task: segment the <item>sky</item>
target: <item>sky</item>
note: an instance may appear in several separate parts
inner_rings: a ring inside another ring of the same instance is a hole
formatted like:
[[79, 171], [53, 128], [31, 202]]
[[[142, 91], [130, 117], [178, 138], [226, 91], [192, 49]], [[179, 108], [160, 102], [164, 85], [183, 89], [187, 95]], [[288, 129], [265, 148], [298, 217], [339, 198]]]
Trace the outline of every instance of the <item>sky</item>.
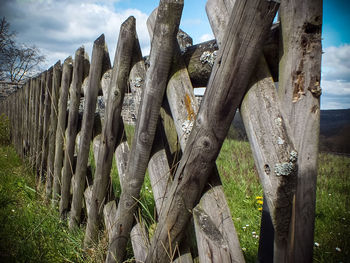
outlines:
[[[159, 0], [0, 0], [0, 17], [6, 17], [12, 28], [17, 34], [17, 42], [37, 46], [46, 57], [46, 63], [42, 66], [45, 70], [59, 60], [63, 61], [67, 56], [74, 56], [75, 50], [84, 45], [90, 57], [93, 41], [104, 32], [111, 59], [113, 61], [120, 25], [132, 14], [136, 19], [137, 31], [143, 55], [148, 55], [150, 48], [150, 41], [146, 25], [147, 18], [159, 3]], [[350, 29], [350, 3], [346, 0], [324, 0], [323, 29], [323, 41], [322, 76], [321, 85], [323, 93], [321, 97], [321, 109], [341, 109], [350, 108]], [[180, 27], [192, 37], [195, 44], [214, 38], [205, 11], [206, 0], [187, 0], [185, 3]]]

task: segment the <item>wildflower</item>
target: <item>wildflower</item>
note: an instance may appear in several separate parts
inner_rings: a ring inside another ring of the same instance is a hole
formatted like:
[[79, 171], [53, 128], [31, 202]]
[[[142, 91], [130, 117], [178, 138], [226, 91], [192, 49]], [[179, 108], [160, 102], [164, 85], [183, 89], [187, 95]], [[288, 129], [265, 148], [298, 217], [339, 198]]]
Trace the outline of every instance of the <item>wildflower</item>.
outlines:
[[314, 245], [315, 247], [319, 247], [319, 243], [317, 242], [315, 242]]
[[245, 226], [241, 228], [244, 230], [247, 228]]
[[262, 205], [263, 203], [263, 201], [262, 200], [258, 200], [257, 203], [258, 204]]
[[335, 251], [341, 252], [341, 249], [338, 247], [334, 248], [337, 250]]
[[241, 248], [243, 249], [241, 250], [246, 251], [246, 248], [244, 247]]
[[249, 227], [249, 224], [246, 224], [246, 227]]
[[261, 211], [262, 211], [262, 207], [259, 207], [258, 210]]
[[13, 209], [10, 211], [15, 212], [15, 210]]
[[256, 200], [262, 200], [264, 198], [261, 196], [256, 196]]

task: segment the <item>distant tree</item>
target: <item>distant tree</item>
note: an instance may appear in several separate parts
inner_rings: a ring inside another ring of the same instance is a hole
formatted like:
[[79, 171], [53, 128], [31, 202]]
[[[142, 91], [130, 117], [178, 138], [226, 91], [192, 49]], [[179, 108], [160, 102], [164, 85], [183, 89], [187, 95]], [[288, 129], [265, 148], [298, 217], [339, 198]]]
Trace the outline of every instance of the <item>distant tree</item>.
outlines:
[[34, 46], [29, 46], [22, 44], [20, 45], [15, 42], [15, 37], [16, 35], [14, 31], [11, 31], [9, 23], [4, 16], [0, 22], [0, 80], [8, 80], [12, 82], [19, 82], [35, 74], [39, 64], [45, 60], [45, 56], [41, 55], [39, 49]]

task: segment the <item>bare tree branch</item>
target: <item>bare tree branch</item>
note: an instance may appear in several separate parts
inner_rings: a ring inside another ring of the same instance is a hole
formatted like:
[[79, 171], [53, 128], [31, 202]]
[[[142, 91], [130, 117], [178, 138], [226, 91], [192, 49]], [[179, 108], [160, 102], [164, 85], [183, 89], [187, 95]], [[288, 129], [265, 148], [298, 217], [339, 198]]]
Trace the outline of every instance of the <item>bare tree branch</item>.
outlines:
[[16, 35], [15, 32], [10, 30], [10, 25], [4, 16], [0, 21], [0, 80], [11, 80], [11, 82], [20, 82], [36, 74], [36, 70], [39, 64], [43, 62], [45, 58], [40, 52], [38, 48], [34, 46], [28, 46], [24, 44], [20, 45], [16, 43], [14, 39]]

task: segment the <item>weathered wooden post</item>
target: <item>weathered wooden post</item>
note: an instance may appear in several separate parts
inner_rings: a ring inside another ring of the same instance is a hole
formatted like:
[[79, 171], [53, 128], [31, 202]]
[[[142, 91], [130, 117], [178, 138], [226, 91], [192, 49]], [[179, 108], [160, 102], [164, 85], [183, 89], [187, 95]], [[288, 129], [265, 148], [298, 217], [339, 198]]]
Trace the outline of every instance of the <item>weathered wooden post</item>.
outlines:
[[71, 81], [72, 73], [72, 67], [73, 61], [71, 57], [68, 57], [64, 62], [62, 72], [62, 76], [60, 92], [58, 106], [57, 111], [58, 109], [58, 119], [56, 132], [55, 145], [54, 171], [53, 196], [53, 200], [58, 200], [60, 192], [61, 186], [61, 173], [63, 162], [63, 149], [64, 143], [66, 122], [67, 110], [67, 104], [69, 89]]
[[46, 73], [45, 95], [43, 123], [43, 130], [42, 151], [42, 156], [40, 170], [40, 178], [39, 183], [37, 186], [38, 190], [41, 186], [41, 184], [45, 182], [45, 178], [47, 166], [47, 160], [49, 141], [49, 125], [51, 109], [51, 100], [52, 84], [52, 80], [53, 68], [51, 67]]
[[46, 72], [48, 71], [44, 71], [41, 75], [41, 83], [40, 90], [39, 105], [40, 103], [39, 112], [39, 118], [38, 131], [38, 136], [36, 148], [37, 159], [36, 164], [36, 185], [39, 185], [42, 154], [42, 149], [43, 133], [44, 113], [45, 94], [46, 80]]
[[23, 93], [24, 95], [23, 85], [18, 91], [19, 95], [18, 93], [18, 127], [19, 131], [18, 144], [18, 153], [21, 158], [23, 158], [23, 149], [22, 145], [23, 131], [23, 108], [24, 110], [23, 103]]
[[[81, 88], [84, 77], [88, 75], [89, 65], [88, 59], [83, 47], [81, 47], [76, 51], [74, 60], [73, 65], [73, 72], [71, 84], [70, 89], [70, 93], [69, 100], [70, 98], [69, 109], [68, 122], [66, 136], [64, 159], [63, 167], [62, 172], [62, 176], [61, 197], [59, 207], [60, 215], [62, 219], [66, 218], [69, 207], [71, 179], [73, 174], [74, 167], [73, 166], [74, 154], [75, 142], [78, 129], [79, 108]], [[76, 221], [73, 220], [73, 217], [70, 217], [69, 226], [71, 228], [73, 227]], [[80, 220], [80, 213], [78, 217]], [[83, 66], [86, 64], [86, 67]]]
[[183, 1], [165, 0], [160, 2], [158, 10], [155, 32], [152, 43], [150, 58], [150, 67], [147, 72], [143, 97], [136, 128], [135, 135], [126, 172], [127, 175], [133, 175], [133, 179], [123, 189], [118, 207], [116, 220], [121, 230], [113, 241], [117, 250], [115, 255], [110, 255], [115, 257], [117, 262], [122, 262], [125, 254], [125, 250], [133, 222], [133, 217], [136, 210], [136, 204], [139, 197], [153, 142], [158, 120], [159, 112], [170, 68], [172, 58], [174, 41], [177, 33], [183, 6]]
[[105, 118], [103, 126], [97, 159], [93, 186], [92, 191], [92, 200], [88, 216], [84, 244], [88, 246], [97, 241], [98, 235], [98, 228], [102, 218], [104, 202], [106, 197], [110, 180], [110, 172], [112, 165], [114, 150], [115, 152], [117, 134], [120, 130], [119, 121], [124, 97], [127, 86], [127, 82], [130, 69], [133, 46], [135, 40], [136, 26], [134, 17], [129, 17], [121, 26], [114, 61], [108, 93], [108, 99], [106, 107]]
[[34, 127], [33, 134], [33, 169], [35, 172], [37, 157], [36, 145], [37, 143], [38, 133], [37, 131], [39, 123], [39, 108], [40, 86], [41, 86], [40, 81], [40, 76], [36, 76], [34, 80], [35, 82], [35, 86], [34, 105], [34, 118], [33, 129]]
[[[276, 262], [283, 262], [286, 254], [289, 225], [291, 221], [291, 206], [285, 205], [292, 202], [293, 195], [295, 192], [295, 181], [296, 177], [295, 164], [297, 156], [291, 139], [282, 116], [275, 86], [263, 54], [261, 54], [261, 58], [252, 77], [251, 86], [252, 86], [242, 102], [241, 113], [252, 148], [253, 154], [265, 194], [264, 202], [267, 202], [270, 209], [276, 231], [276, 237], [274, 242], [273, 237], [273, 232], [269, 234], [273, 239], [267, 239], [265, 234], [267, 230], [262, 228], [260, 237], [264, 239], [259, 243], [263, 246], [259, 248], [259, 259], [263, 261], [272, 261], [274, 257]], [[207, 13], [214, 33], [220, 46], [223, 35], [218, 30], [226, 27], [229, 17], [229, 13], [232, 9], [234, 5], [234, 1], [228, 1], [226, 4], [219, 0], [209, 0], [207, 3]], [[288, 165], [291, 170], [288, 177], [275, 174], [275, 169], [269, 167], [281, 167], [281, 164]], [[266, 251], [266, 247], [271, 247], [272, 251]], [[266, 223], [262, 226], [266, 228]], [[294, 157], [289, 156], [293, 153]], [[263, 217], [262, 222], [266, 221]], [[289, 159], [293, 158], [293, 162]], [[273, 250], [273, 242], [275, 247]]]
[[47, 169], [45, 191], [45, 197], [46, 201], [50, 200], [52, 196], [52, 188], [53, 180], [54, 164], [55, 144], [55, 140], [57, 125], [57, 113], [58, 115], [57, 109], [58, 105], [59, 93], [61, 78], [61, 71], [62, 69], [60, 60], [53, 67], [52, 91], [51, 96], [51, 108], [50, 121], [49, 136], [49, 140], [48, 144], [49, 148], [47, 160]]
[[36, 88], [35, 83], [35, 79], [33, 78], [31, 78], [30, 83], [30, 102], [29, 108], [30, 106], [29, 127], [29, 148], [30, 146], [29, 152], [30, 150], [29, 159], [30, 163], [33, 167], [34, 157], [34, 148], [33, 144], [34, 138], [34, 128], [35, 118], [34, 120], [35, 113], [34, 115], [35, 109], [35, 104], [34, 106]]
[[136, 116], [136, 120], [138, 118], [139, 108], [141, 101], [144, 84], [146, 71], [145, 63], [142, 56], [142, 53], [139, 41], [137, 36], [136, 34], [136, 39], [134, 45], [133, 55], [131, 64], [131, 68], [129, 76], [129, 80], [130, 88], [134, 98], [134, 103]]
[[33, 148], [33, 162], [34, 172], [37, 173], [36, 168], [37, 163], [38, 159], [37, 147], [38, 137], [39, 133], [38, 135], [39, 118], [40, 102], [41, 84], [41, 80], [40, 76], [37, 76], [35, 79], [35, 86], [36, 92], [35, 90], [34, 107], [34, 129]]
[[[159, 121], [155, 137], [157, 138], [152, 147], [148, 169], [157, 210], [158, 214], [160, 213], [167, 186], [171, 173], [161, 136], [163, 127]], [[138, 111], [141, 100], [141, 94], [144, 87], [144, 82], [146, 70], [138, 40], [136, 37], [133, 50], [132, 67], [129, 76], [130, 87], [134, 96], [134, 105], [137, 113]], [[130, 236], [134, 252], [135, 260], [144, 261], [148, 252], [149, 242], [145, 233], [141, 233], [143, 229], [141, 221], [132, 228]], [[127, 165], [130, 152], [126, 138], [122, 137], [120, 142], [115, 152], [115, 157], [117, 165], [121, 188], [124, 189], [124, 185], [133, 177], [127, 177], [126, 172]], [[118, 232], [117, 229], [118, 224], [115, 218], [117, 208], [114, 200], [105, 205], [104, 216], [109, 235], [110, 245], [108, 254], [116, 254], [116, 247], [113, 246], [113, 241]], [[184, 257], [180, 258], [184, 261]]]
[[90, 145], [92, 134], [92, 130], [94, 122], [94, 115], [96, 107], [96, 103], [101, 77], [106, 69], [110, 68], [110, 62], [104, 36], [103, 34], [95, 40], [93, 50], [91, 63], [90, 67], [87, 91], [85, 94], [85, 98], [84, 109], [80, 139], [76, 170], [74, 175], [73, 196], [70, 224], [72, 226], [77, 225], [80, 221], [81, 209], [82, 205], [85, 182]]
[[23, 123], [24, 127], [23, 140], [24, 156], [27, 157], [28, 155], [28, 134], [29, 126], [28, 128], [29, 109], [29, 81], [27, 80], [23, 87], [24, 91], [24, 116]]
[[[257, 55], [262, 48], [264, 37], [268, 31], [279, 5], [274, 2], [248, 1], [238, 1], [231, 15], [229, 25], [226, 29], [222, 47], [215, 62], [213, 70], [206, 93], [177, 171], [167, 201], [151, 243], [151, 249], [145, 262], [163, 262], [167, 260], [169, 251], [173, 251], [176, 245], [181, 239], [183, 231], [190, 217], [190, 212], [198, 200], [209, 175], [214, 167], [216, 159], [236, 111], [249, 83], [249, 79], [257, 59]], [[244, 21], [239, 18], [246, 17]]]
[[18, 91], [17, 91], [13, 93], [12, 100], [12, 126], [14, 137], [13, 135], [13, 140], [12, 144], [14, 147], [17, 153], [18, 153], [18, 138], [19, 134], [18, 129], [18, 93], [19, 95]]
[[[268, 205], [274, 229], [274, 237], [273, 262], [287, 262], [287, 244], [291, 241], [289, 240], [293, 198], [296, 190], [297, 168], [296, 162], [298, 158], [298, 154], [295, 150], [288, 123], [281, 112], [276, 89], [273, 81], [263, 57], [261, 57], [257, 70], [252, 79], [252, 86], [246, 95], [241, 106], [241, 113], [251, 146], [256, 165], [264, 191], [265, 201]], [[271, 240], [265, 240], [266, 243]]]
[[320, 114], [320, 100], [321, 90], [320, 86], [321, 72], [321, 61], [322, 49], [321, 44], [322, 22], [322, 0], [299, 1], [282, 1], [280, 10], [281, 28], [282, 35], [281, 40], [281, 57], [279, 69], [279, 96], [290, 125], [296, 149], [299, 154], [297, 165], [298, 165], [297, 191], [295, 196], [292, 231], [292, 238], [289, 249], [289, 262], [311, 262], [313, 253], [316, 191], [317, 164], [319, 140]]
[[[227, 203], [225, 199], [217, 169], [215, 169], [210, 178], [211, 189], [204, 194], [201, 201], [201, 210], [194, 214], [194, 221], [196, 229], [197, 242], [200, 260], [204, 262], [219, 261], [223, 258], [228, 257], [234, 258], [238, 261], [244, 262], [244, 258], [240, 246]], [[175, 49], [175, 53], [173, 61], [171, 77], [169, 79], [166, 93], [168, 101], [174, 120], [177, 133], [179, 138], [181, 149], [184, 151], [192, 126], [199, 108], [198, 103], [194, 95], [194, 92], [189, 75], [179, 49]], [[196, 218], [202, 218], [204, 215], [211, 219], [206, 222], [212, 222], [211, 226], [212, 234], [202, 229], [207, 226], [202, 219], [200, 224]], [[221, 251], [220, 247], [216, 247], [217, 243], [213, 236], [218, 233], [222, 236]], [[147, 24], [151, 35], [153, 28], [152, 20], [148, 19]], [[221, 258], [217, 258], [219, 249], [221, 252]], [[198, 54], [198, 59], [202, 56]], [[211, 255], [208, 258], [208, 253]]]

